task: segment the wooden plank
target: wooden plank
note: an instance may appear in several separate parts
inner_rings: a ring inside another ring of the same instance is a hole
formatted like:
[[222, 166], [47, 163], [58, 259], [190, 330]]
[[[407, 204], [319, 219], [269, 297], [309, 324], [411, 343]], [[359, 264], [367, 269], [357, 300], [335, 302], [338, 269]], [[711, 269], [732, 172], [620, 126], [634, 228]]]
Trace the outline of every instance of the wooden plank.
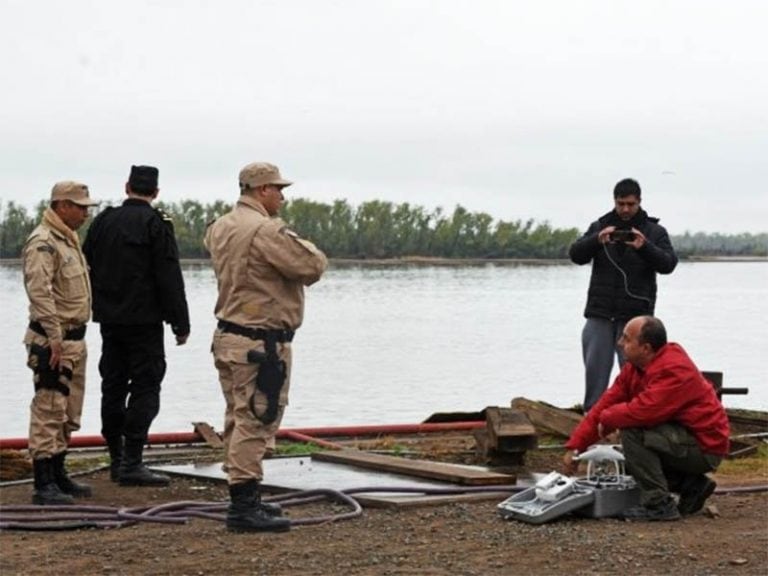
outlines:
[[489, 457], [491, 454], [491, 450], [489, 445], [488, 432], [484, 429], [477, 429], [472, 432], [476, 443], [475, 448], [475, 453], [478, 457], [485, 458]]
[[552, 406], [546, 403], [529, 400], [525, 398], [514, 398], [511, 403], [512, 407], [525, 413], [537, 430], [545, 430], [566, 437], [570, 436], [583, 417], [577, 413]]
[[484, 410], [479, 412], [442, 412], [434, 413], [427, 418], [423, 423], [442, 423], [465, 422], [481, 421], [485, 420]]
[[488, 485], [513, 484], [517, 481], [515, 475], [496, 473], [478, 469], [431, 461], [410, 459], [346, 449], [334, 452], [321, 452], [313, 453], [311, 457], [314, 460], [339, 463], [371, 469], [445, 481], [465, 485]]
[[365, 508], [384, 508], [403, 509], [427, 506], [434, 506], [460, 502], [501, 501], [509, 497], [511, 492], [489, 492], [449, 495], [422, 495], [396, 496], [355, 494], [354, 498]]
[[768, 431], [768, 412], [742, 409], [727, 408], [726, 412], [731, 423], [735, 423], [753, 428], [759, 431], [765, 430]]
[[536, 430], [524, 412], [511, 408], [489, 407], [485, 409], [489, 447], [499, 451], [513, 451], [518, 452], [536, 448], [538, 444]]
[[205, 441], [210, 446], [214, 448], [219, 448], [223, 447], [223, 442], [219, 436], [209, 424], [205, 422], [197, 422], [193, 423], [194, 429]]

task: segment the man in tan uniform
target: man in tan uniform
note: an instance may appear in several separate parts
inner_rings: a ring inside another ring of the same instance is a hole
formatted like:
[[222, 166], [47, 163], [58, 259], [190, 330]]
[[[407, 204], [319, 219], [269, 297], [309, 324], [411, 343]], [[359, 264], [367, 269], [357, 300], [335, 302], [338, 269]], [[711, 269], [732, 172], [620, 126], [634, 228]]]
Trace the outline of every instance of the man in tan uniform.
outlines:
[[284, 531], [290, 529], [290, 521], [282, 517], [279, 506], [262, 502], [259, 485], [263, 476], [262, 461], [268, 443], [278, 430], [288, 398], [291, 366], [291, 341], [303, 318], [304, 296], [303, 288], [316, 282], [327, 267], [327, 259], [321, 251], [289, 229], [284, 221], [276, 217], [284, 199], [282, 190], [293, 183], [282, 178], [277, 167], [268, 163], [252, 163], [242, 169], [239, 176], [241, 195], [234, 209], [211, 224], [206, 232], [205, 245], [210, 252], [218, 284], [218, 298], [215, 309], [218, 325], [213, 338], [213, 354], [226, 404], [224, 435], [231, 501], [227, 516], [227, 528], [232, 531]]
[[67, 475], [64, 462], [71, 434], [80, 428], [84, 392], [87, 352], [84, 338], [91, 307], [91, 292], [86, 262], [76, 232], [88, 218], [88, 208], [99, 203], [90, 199], [87, 185], [65, 180], [56, 184], [52, 189], [50, 206], [45, 210], [41, 222], [29, 236], [22, 253], [25, 288], [29, 299], [30, 322], [24, 338], [28, 354], [28, 365], [34, 372], [35, 393], [31, 406], [29, 449], [34, 468], [33, 504], [46, 505], [73, 504], [73, 497], [91, 496], [91, 487], [72, 481]]

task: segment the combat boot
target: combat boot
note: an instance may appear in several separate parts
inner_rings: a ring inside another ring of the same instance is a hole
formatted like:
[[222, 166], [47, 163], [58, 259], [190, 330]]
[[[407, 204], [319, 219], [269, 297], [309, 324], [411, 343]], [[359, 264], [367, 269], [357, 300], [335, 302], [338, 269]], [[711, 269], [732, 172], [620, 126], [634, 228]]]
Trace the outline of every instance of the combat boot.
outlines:
[[270, 515], [261, 501], [259, 483], [253, 479], [244, 483], [234, 484], [229, 487], [231, 501], [228, 510], [226, 520], [227, 530], [234, 532], [282, 532], [290, 530], [290, 519]]
[[694, 514], [700, 511], [703, 507], [706, 501], [715, 491], [717, 484], [704, 474], [690, 476], [683, 485], [680, 492], [680, 499], [678, 505], [678, 509], [681, 515], [686, 516]]
[[123, 457], [123, 440], [122, 436], [115, 438], [107, 438], [106, 440], [110, 458], [110, 480], [115, 483], [119, 482], [119, 472]]
[[118, 473], [120, 486], [153, 486], [157, 487], [168, 486], [171, 482], [169, 476], [151, 471], [143, 464], [143, 443], [126, 442], [122, 459]]
[[68, 475], [65, 466], [66, 452], [61, 452], [51, 458], [54, 480], [59, 489], [64, 493], [76, 498], [83, 497], [92, 497], [92, 489], [89, 485], [72, 480]]
[[35, 490], [32, 499], [32, 503], [36, 505], [69, 505], [74, 504], [74, 499], [69, 495], [62, 492], [54, 480], [53, 467], [51, 458], [33, 459], [34, 483]]

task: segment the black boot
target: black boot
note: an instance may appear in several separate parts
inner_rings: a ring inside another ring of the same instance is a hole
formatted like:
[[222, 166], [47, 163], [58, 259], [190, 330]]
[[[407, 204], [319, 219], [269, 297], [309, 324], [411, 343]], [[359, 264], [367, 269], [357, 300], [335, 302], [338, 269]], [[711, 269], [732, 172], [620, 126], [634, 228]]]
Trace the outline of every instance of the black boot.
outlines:
[[277, 503], [273, 503], [265, 502], [259, 498], [258, 506], [264, 510], [267, 515], [274, 517], [282, 517], [282, 507]]
[[66, 452], [61, 452], [51, 458], [55, 483], [62, 492], [76, 498], [83, 497], [92, 497], [92, 492], [91, 486], [71, 480], [66, 471], [65, 464]]
[[51, 457], [50, 458], [37, 459], [33, 461], [34, 479], [34, 486], [35, 490], [32, 499], [32, 503], [36, 505], [69, 505], [74, 504], [74, 499], [70, 495], [63, 493], [57, 485], [54, 479], [53, 466]]
[[167, 475], [151, 472], [143, 463], [143, 443], [131, 442], [125, 442], [123, 457], [119, 469], [119, 484], [122, 486], [166, 486], [170, 484], [170, 479]]
[[116, 438], [105, 438], [110, 456], [110, 480], [113, 482], [119, 482], [119, 472], [123, 457], [124, 448], [122, 435]]
[[284, 532], [290, 529], [290, 519], [270, 515], [265, 509], [260, 497], [259, 484], [256, 480], [250, 480], [244, 483], [230, 485], [229, 489], [231, 501], [228, 509], [226, 521], [227, 529], [233, 532], [260, 532], [264, 531], [275, 532]]

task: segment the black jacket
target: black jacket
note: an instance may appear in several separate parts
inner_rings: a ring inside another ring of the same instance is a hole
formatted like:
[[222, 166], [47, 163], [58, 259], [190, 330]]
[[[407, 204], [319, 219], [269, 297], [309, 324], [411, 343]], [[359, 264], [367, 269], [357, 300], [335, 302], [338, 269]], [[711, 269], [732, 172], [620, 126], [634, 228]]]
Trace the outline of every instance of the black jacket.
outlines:
[[[580, 265], [592, 262], [592, 271], [584, 316], [624, 320], [640, 315], [653, 315], [657, 292], [656, 273], [669, 274], [675, 269], [678, 260], [665, 228], [658, 224], [658, 218], [651, 218], [641, 209], [629, 222], [622, 221], [614, 210], [609, 212], [590, 225], [586, 233], [569, 247], [569, 256], [573, 262]], [[610, 243], [603, 245], [598, 242], [598, 232], [610, 224], [619, 228], [636, 228], [646, 236], [646, 243], [638, 250], [621, 243]], [[626, 286], [624, 276], [618, 267], [626, 274]], [[612, 264], [608, 256], [617, 264]]]
[[189, 315], [173, 226], [169, 218], [144, 200], [128, 198], [120, 207], [108, 207], [95, 218], [88, 231], [82, 250], [88, 261], [93, 294], [93, 320], [105, 324], [136, 325], [169, 322], [175, 335], [187, 335], [190, 330]]

